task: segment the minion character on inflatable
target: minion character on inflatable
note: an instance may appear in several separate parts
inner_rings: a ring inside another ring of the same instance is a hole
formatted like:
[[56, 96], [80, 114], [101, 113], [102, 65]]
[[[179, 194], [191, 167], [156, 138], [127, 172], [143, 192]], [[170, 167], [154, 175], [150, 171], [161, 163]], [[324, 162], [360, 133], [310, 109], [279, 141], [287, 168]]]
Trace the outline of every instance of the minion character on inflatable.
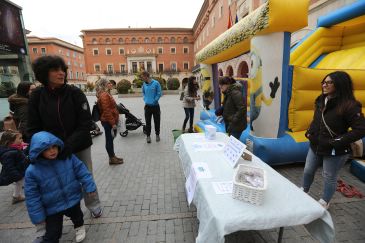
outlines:
[[270, 82], [269, 84], [271, 91], [270, 98], [266, 98], [263, 92], [262, 81], [262, 62], [260, 57], [255, 50], [251, 50], [250, 59], [251, 57], [251, 66], [249, 76], [251, 80], [252, 88], [250, 94], [251, 105], [250, 110], [250, 127], [251, 131], [254, 131], [253, 126], [253, 122], [257, 119], [259, 115], [261, 110], [261, 106], [262, 102], [268, 106], [270, 106], [281, 83], [278, 81], [278, 77], [275, 77], [274, 82]]

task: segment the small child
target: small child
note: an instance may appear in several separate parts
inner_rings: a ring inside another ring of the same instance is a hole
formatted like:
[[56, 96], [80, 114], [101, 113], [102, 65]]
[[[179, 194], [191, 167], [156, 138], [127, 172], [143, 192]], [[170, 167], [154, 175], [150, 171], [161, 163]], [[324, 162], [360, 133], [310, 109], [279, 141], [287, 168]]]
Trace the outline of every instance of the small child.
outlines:
[[26, 168], [26, 157], [23, 151], [23, 145], [22, 134], [16, 131], [10, 130], [6, 130], [2, 135], [0, 141], [0, 161], [2, 165], [0, 176], [0, 186], [4, 186], [13, 183], [15, 184], [12, 200], [12, 204], [24, 201], [25, 200], [23, 192], [23, 188], [24, 176]]
[[41, 242], [58, 242], [62, 235], [63, 217], [65, 215], [71, 218], [76, 232], [76, 242], [80, 242], [84, 240], [86, 233], [84, 225], [83, 214], [80, 205], [80, 200], [82, 199], [81, 184], [85, 192], [91, 196], [95, 196], [96, 186], [90, 173], [82, 161], [81, 161], [74, 155], [63, 160], [57, 157], [64, 147], [63, 143], [59, 138], [48, 132], [42, 131], [33, 135], [31, 141], [29, 155], [31, 163], [26, 171], [25, 178], [25, 192], [27, 209], [31, 220], [38, 227], [45, 223], [46, 232]]

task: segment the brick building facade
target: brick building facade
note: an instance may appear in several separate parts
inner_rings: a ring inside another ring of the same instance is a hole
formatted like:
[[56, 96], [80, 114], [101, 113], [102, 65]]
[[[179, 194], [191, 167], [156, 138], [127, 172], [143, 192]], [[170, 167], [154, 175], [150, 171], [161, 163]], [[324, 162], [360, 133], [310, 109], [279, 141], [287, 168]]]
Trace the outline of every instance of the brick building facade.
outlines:
[[194, 41], [192, 29], [176, 28], [126, 28], [122, 29], [108, 29], [82, 30], [82, 38], [85, 52], [86, 72], [89, 74], [124, 74], [126, 75], [133, 74], [141, 70], [147, 70], [153, 73], [180, 72], [190, 72], [193, 65], [193, 57], [194, 59], [193, 46]]
[[36, 58], [45, 55], [58, 55], [62, 57], [68, 66], [68, 73], [67, 75], [69, 83], [78, 84], [85, 83], [86, 79], [86, 72], [85, 65], [84, 52], [83, 48], [77, 46], [56, 38], [41, 38], [34, 36], [27, 36], [30, 58], [32, 63]]

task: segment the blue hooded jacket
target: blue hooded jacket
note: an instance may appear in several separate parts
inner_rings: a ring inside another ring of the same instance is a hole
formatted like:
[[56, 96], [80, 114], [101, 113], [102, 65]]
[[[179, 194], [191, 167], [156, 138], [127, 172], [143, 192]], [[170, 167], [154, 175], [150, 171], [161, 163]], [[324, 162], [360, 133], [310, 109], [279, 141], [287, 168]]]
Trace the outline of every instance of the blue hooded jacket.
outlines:
[[148, 83], [144, 82], [142, 88], [143, 98], [146, 105], [154, 106], [158, 105], [158, 102], [162, 94], [161, 87], [158, 81], [152, 79], [150, 83]]
[[32, 164], [27, 168], [25, 176], [25, 185], [24, 189], [25, 193], [27, 209], [32, 223], [37, 224], [45, 220], [46, 216], [52, 215], [70, 208], [79, 203], [82, 198], [81, 185], [87, 193], [96, 191], [96, 186], [91, 174], [83, 162], [73, 155], [65, 160], [56, 159], [51, 161], [40, 156], [42, 152], [53, 145], [59, 146], [59, 152], [63, 149], [64, 145], [62, 141], [50, 133], [42, 131], [33, 135], [30, 146], [29, 156]]

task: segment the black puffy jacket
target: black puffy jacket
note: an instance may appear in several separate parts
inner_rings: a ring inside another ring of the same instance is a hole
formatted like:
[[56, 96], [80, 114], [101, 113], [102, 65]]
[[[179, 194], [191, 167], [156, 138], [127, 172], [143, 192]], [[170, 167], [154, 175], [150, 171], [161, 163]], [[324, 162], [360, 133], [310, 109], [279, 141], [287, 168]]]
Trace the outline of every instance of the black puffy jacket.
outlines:
[[29, 138], [34, 134], [40, 131], [48, 131], [61, 139], [65, 145], [65, 149], [70, 150], [70, 152], [75, 153], [85, 149], [92, 145], [92, 141], [90, 133], [92, 126], [92, 120], [89, 105], [86, 96], [79, 88], [65, 84], [63, 87], [53, 90], [51, 90], [45, 87], [40, 87], [33, 91], [29, 100], [28, 108], [28, 126], [27, 130]]
[[24, 153], [14, 148], [9, 148], [4, 146], [0, 146], [0, 161], [2, 165], [2, 167], [0, 175], [0, 186], [5, 186], [17, 181], [21, 180], [24, 176], [26, 168], [27, 167]]
[[[338, 101], [336, 97], [329, 99], [325, 105], [325, 95], [320, 95], [315, 102], [315, 108], [313, 120], [309, 128], [306, 133], [306, 137], [309, 139], [311, 148], [316, 155], [331, 155], [334, 148], [335, 150], [335, 155], [341, 155], [349, 153], [351, 152], [350, 144], [355, 141], [365, 136], [365, 118], [361, 111], [361, 104], [358, 102], [353, 102], [342, 114], [338, 114], [337, 109]], [[322, 111], [326, 123], [331, 130], [336, 134], [333, 138], [322, 120]]]

